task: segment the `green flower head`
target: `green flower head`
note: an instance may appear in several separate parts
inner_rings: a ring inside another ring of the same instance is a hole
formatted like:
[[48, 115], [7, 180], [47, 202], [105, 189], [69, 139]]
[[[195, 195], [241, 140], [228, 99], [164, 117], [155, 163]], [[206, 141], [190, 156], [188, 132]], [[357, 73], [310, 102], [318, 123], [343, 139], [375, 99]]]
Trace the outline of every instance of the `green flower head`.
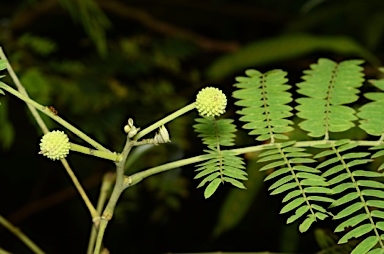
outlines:
[[201, 116], [206, 117], [214, 116], [218, 116], [224, 113], [226, 108], [227, 100], [225, 95], [222, 91], [217, 88], [211, 87], [206, 87], [201, 90], [197, 95], [196, 100], [196, 108]]
[[40, 150], [39, 154], [42, 154], [52, 160], [59, 160], [64, 158], [69, 154], [70, 146], [69, 139], [67, 135], [62, 131], [60, 131], [56, 130], [48, 133], [43, 136], [40, 143]]

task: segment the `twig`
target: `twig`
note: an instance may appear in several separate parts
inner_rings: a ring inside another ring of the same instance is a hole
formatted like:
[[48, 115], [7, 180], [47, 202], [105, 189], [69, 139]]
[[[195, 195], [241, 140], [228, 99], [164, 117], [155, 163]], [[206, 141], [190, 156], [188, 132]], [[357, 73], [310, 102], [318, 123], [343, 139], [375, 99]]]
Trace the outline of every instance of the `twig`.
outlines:
[[[66, 159], [62, 159], [61, 161], [66, 170], [69, 174], [76, 188], [80, 194], [88, 209], [93, 219], [94, 218], [99, 216], [96, 210], [90, 201], [84, 190], [79, 182], [76, 177], [73, 171], [70, 167]], [[6, 56], [3, 50], [0, 46], [0, 59], [7, 60], [7, 70], [16, 86], [20, 92], [20, 94], [25, 100], [23, 101], [30, 101], [35, 102], [29, 98], [28, 94], [15, 73]], [[27, 103], [27, 105], [33, 116], [37, 122], [44, 133], [50, 132], [41, 117], [38, 113], [35, 107]], [[45, 113], [52, 118], [57, 117], [47, 108], [48, 113]], [[7, 87], [17, 93], [19, 93], [10, 87]], [[43, 111], [43, 107], [39, 109]], [[36, 104], [40, 107], [42, 105]]]
[[[102, 184], [100, 190], [100, 194], [98, 199], [97, 208], [98, 213], [101, 214], [106, 201], [109, 195], [109, 192], [116, 177], [115, 174], [111, 173], [106, 173], [103, 178]], [[97, 233], [96, 226], [93, 226], [91, 231], [87, 252], [87, 254], [92, 254], [96, 239]]]
[[18, 228], [12, 225], [10, 222], [0, 215], [0, 224], [4, 226], [6, 228], [16, 236], [27, 246], [35, 253], [38, 254], [44, 254], [45, 252], [43, 251], [33, 242]]
[[154, 31], [164, 34], [173, 36], [192, 41], [193, 42], [205, 50], [209, 51], [228, 52], [232, 52], [238, 49], [239, 47], [238, 43], [234, 42], [228, 42], [211, 39], [198, 34], [183, 28], [178, 27], [155, 18], [142, 9], [134, 7], [129, 6], [121, 2], [110, 0], [108, 1], [100, 1], [98, 2], [102, 8], [115, 14], [120, 16], [138, 21], [148, 28]]

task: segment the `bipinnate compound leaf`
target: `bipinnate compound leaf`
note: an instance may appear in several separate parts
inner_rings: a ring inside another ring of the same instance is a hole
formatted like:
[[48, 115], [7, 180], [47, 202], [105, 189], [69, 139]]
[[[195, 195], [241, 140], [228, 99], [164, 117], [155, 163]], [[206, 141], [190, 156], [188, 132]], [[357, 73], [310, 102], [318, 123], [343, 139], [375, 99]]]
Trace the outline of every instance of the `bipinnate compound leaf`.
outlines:
[[285, 203], [280, 212], [281, 214], [291, 212], [295, 212], [287, 219], [287, 223], [292, 223], [307, 214], [307, 217], [298, 228], [302, 232], [306, 231], [317, 219], [322, 220], [328, 217], [329, 213], [321, 205], [325, 203], [332, 203], [335, 201], [330, 197], [324, 196], [324, 194], [331, 194], [332, 190], [328, 188], [328, 184], [323, 176], [320, 175], [321, 171], [309, 166], [310, 164], [317, 161], [307, 157], [312, 157], [312, 154], [308, 153], [304, 148], [292, 147], [295, 143], [289, 142], [284, 143], [275, 143], [275, 148], [271, 148], [266, 152], [260, 153], [258, 162], [269, 163], [259, 169], [262, 171], [269, 169], [275, 170], [265, 177], [265, 181], [275, 180], [269, 187], [272, 195], [286, 193], [281, 203]]
[[256, 140], [262, 141], [269, 140], [273, 143], [277, 139], [289, 139], [283, 134], [292, 131], [292, 121], [285, 118], [292, 116], [292, 107], [286, 105], [292, 101], [292, 94], [286, 91], [292, 86], [287, 85], [286, 73], [281, 70], [276, 70], [270, 71], [264, 74], [256, 70], [246, 70], [247, 77], [237, 77], [235, 81], [239, 82], [233, 85], [238, 89], [233, 92], [233, 97], [238, 100], [234, 104], [244, 108], [237, 111], [241, 116], [239, 121], [248, 122], [242, 126], [245, 129], [250, 130], [249, 135], [257, 135]]
[[222, 150], [222, 147], [227, 146], [234, 146], [234, 141], [236, 128], [231, 119], [216, 119], [213, 117], [209, 117], [205, 118], [197, 118], [196, 120], [197, 124], [194, 125], [195, 130], [202, 139], [203, 143], [210, 149], [204, 151], [207, 153], [203, 156], [207, 159], [196, 166], [197, 176], [196, 174], [195, 179], [203, 179], [198, 186], [198, 188], [208, 184], [203, 195], [208, 198], [216, 191], [220, 184], [218, 184], [227, 182], [240, 189], [245, 189], [245, 187], [241, 180], [247, 180], [247, 174], [245, 171], [245, 164], [242, 158], [235, 155], [235, 153], [229, 150]]
[[298, 110], [297, 116], [305, 120], [299, 124], [300, 128], [309, 132], [308, 135], [314, 137], [324, 137], [328, 140], [329, 132], [343, 132], [355, 126], [353, 122], [357, 119], [353, 108], [345, 105], [354, 102], [358, 99], [357, 93], [359, 93], [358, 89], [364, 81], [362, 69], [359, 65], [363, 62], [359, 60], [350, 60], [337, 63], [327, 59], [320, 59], [316, 64], [312, 64], [310, 70], [304, 71], [303, 82], [297, 84], [298, 88], [297, 92], [305, 96], [295, 100], [300, 105], [295, 108]]
[[[346, 140], [336, 142], [318, 154], [320, 154], [326, 157], [325, 161], [320, 164], [317, 168], [329, 168], [321, 175], [327, 178], [328, 185], [332, 186], [332, 193], [338, 195], [337, 199], [333, 201], [329, 207], [331, 211], [336, 207], [342, 207], [337, 208], [339, 212], [332, 219], [343, 221], [336, 227], [335, 232], [341, 232], [347, 229], [348, 230], [337, 243], [344, 244], [354, 238], [366, 237], [355, 248], [351, 253], [367, 253], [380, 242], [380, 247], [384, 244], [383, 240], [378, 236], [378, 232], [384, 228], [384, 222], [379, 220], [384, 218], [384, 212], [380, 211], [384, 206], [382, 199], [384, 196], [384, 191], [379, 189], [384, 188], [384, 184], [376, 180], [383, 176], [381, 172], [367, 170], [356, 166], [359, 165], [369, 163], [370, 159], [361, 159], [372, 155], [368, 152], [355, 152], [356, 144], [351, 141]], [[324, 152], [329, 150], [333, 152]]]

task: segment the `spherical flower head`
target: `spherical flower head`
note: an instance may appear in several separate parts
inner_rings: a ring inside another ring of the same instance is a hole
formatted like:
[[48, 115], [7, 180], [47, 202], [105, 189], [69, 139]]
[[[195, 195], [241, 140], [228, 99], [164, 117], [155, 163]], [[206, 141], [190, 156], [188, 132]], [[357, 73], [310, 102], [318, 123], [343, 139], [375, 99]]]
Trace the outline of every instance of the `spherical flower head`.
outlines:
[[217, 88], [211, 87], [206, 87], [201, 90], [197, 95], [196, 100], [196, 108], [201, 116], [205, 117], [218, 116], [224, 113], [226, 108], [227, 100], [225, 95], [222, 91]]
[[48, 133], [43, 136], [40, 143], [40, 154], [42, 154], [52, 160], [59, 160], [64, 158], [69, 154], [70, 146], [69, 139], [67, 135], [62, 131], [60, 131], [56, 130]]

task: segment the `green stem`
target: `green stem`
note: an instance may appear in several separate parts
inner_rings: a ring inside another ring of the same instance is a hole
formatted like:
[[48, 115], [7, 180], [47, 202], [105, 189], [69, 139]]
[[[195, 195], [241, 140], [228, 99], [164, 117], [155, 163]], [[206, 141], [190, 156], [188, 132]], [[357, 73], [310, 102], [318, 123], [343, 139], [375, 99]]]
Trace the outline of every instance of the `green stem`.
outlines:
[[106, 207], [103, 212], [101, 218], [95, 246], [94, 254], [99, 254], [101, 247], [104, 234], [109, 221], [113, 216], [114, 210], [116, 206], [117, 202], [125, 188], [124, 187], [124, 166], [126, 162], [128, 156], [134, 144], [134, 141], [131, 141], [127, 135], [127, 139], [123, 150], [121, 154], [121, 160], [116, 163], [116, 179], [114, 187], [111, 195]]
[[105, 148], [100, 144], [75, 127], [60, 117], [56, 115], [47, 107], [40, 104], [25, 96], [16, 90], [2, 82], [0, 82], [0, 88], [1, 88], [17, 97], [35, 108], [48, 116], [66, 128], [91, 145], [99, 150], [109, 152], [109, 150]]
[[10, 222], [0, 215], [0, 224], [2, 225], [16, 236], [27, 246], [35, 253], [38, 254], [44, 254], [45, 252], [43, 251], [18, 228], [12, 225]]
[[[109, 192], [116, 177], [115, 174], [111, 173], [106, 173], [103, 178], [102, 183], [100, 190], [100, 194], [98, 199], [97, 208], [96, 208], [98, 213], [101, 214], [106, 201], [109, 195]], [[87, 253], [88, 254], [92, 254], [93, 248], [94, 248], [97, 235], [97, 230], [96, 223], [95, 223], [92, 228], [88, 246]]]
[[[4, 52], [3, 51], [2, 47], [0, 47], [0, 59], [6, 60], [7, 62], [7, 70], [20, 93], [24, 95], [28, 98], [29, 98], [28, 94], [24, 87], [21, 83], [14, 71], [7, 58]], [[35, 120], [43, 132], [45, 134], [49, 132], [48, 128], [47, 127], [39, 114], [36, 109], [32, 106], [28, 104], [26, 104]]]
[[[187, 165], [197, 163], [208, 159], [203, 155], [193, 157], [172, 162], [161, 165], [141, 171], [130, 176], [126, 176], [124, 187], [125, 188], [129, 187], [138, 183], [145, 178], [158, 173], [176, 168]], [[232, 149], [227, 150], [233, 152], [237, 155], [248, 153], [256, 152], [271, 148], [279, 144], [278, 142], [273, 144], [266, 144], [255, 146], [251, 146], [242, 148]], [[297, 147], [312, 147], [316, 145], [327, 144], [331, 144], [337, 142], [337, 140], [319, 140], [317, 141], [305, 141], [297, 142], [292, 146]], [[377, 146], [383, 144], [384, 142], [376, 141], [355, 141], [351, 140], [350, 143], [356, 143], [360, 146]]]
[[106, 151], [97, 150], [79, 145], [78, 144], [70, 143], [70, 150], [73, 151], [79, 152], [85, 154], [90, 155], [101, 158], [117, 162], [117, 161], [121, 160], [121, 155], [117, 153], [105, 152]]
[[[90, 213], [93, 218], [100, 216], [99, 215], [89, 199], [81, 185], [75, 175], [73, 171], [66, 160], [67, 159], [61, 159], [61, 162], [74, 184], [77, 190], [81, 196]], [[1, 47], [0, 48], [0, 59], [7, 60], [7, 70], [21, 95], [30, 100], [27, 92], [15, 73]], [[35, 107], [27, 103], [27, 106], [44, 134], [48, 133], [49, 131], [46, 125], [37, 111]], [[10, 88], [10, 87], [0, 81], [0, 86], [4, 85]], [[51, 117], [55, 115], [49, 110]], [[44, 110], [47, 110], [46, 106]]]
[[137, 135], [132, 139], [137, 140], [156, 129], [163, 125], [184, 114], [191, 110], [195, 109], [195, 103], [192, 103], [178, 110], [164, 118], [163, 118], [155, 123], [144, 129], [137, 134]]

